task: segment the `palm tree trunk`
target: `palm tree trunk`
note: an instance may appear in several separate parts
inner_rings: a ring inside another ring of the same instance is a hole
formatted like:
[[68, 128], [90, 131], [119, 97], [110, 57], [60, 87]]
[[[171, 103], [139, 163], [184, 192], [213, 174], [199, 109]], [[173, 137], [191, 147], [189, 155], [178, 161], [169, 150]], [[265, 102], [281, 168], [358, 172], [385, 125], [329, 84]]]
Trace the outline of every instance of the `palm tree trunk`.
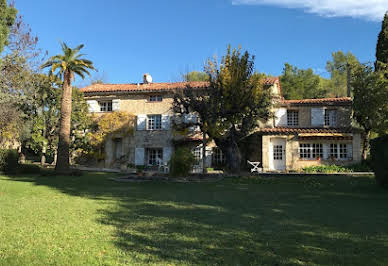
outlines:
[[64, 73], [63, 92], [61, 102], [61, 115], [60, 122], [59, 139], [58, 148], [57, 152], [58, 152], [56, 165], [55, 169], [57, 173], [66, 174], [70, 172], [69, 156], [70, 140], [71, 113], [72, 107], [72, 99], [71, 76], [71, 72], [67, 70]]

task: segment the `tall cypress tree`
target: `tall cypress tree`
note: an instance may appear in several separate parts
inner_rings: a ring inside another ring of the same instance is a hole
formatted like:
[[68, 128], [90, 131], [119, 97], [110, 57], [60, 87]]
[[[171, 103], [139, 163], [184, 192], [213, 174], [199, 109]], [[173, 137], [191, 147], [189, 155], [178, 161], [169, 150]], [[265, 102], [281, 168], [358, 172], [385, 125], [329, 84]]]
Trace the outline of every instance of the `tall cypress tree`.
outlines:
[[16, 14], [17, 12], [15, 8], [11, 7], [8, 6], [6, 0], [0, 0], [0, 53], [3, 51], [4, 47], [7, 43], [10, 28], [13, 24], [15, 20]]
[[376, 61], [375, 66], [377, 70], [380, 68], [378, 62], [380, 62], [384, 64], [388, 64], [388, 13], [386, 13], [383, 20], [381, 30], [378, 36], [378, 39], [376, 49]]

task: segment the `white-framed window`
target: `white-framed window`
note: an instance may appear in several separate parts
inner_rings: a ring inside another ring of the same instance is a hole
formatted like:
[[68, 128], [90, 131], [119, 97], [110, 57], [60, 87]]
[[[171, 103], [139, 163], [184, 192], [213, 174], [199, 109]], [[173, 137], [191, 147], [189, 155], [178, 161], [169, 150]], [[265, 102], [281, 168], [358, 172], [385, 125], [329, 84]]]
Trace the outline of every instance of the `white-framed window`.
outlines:
[[196, 148], [192, 149], [192, 152], [196, 161], [196, 164], [199, 165], [202, 159], [202, 147], [194, 147]]
[[336, 126], [336, 122], [337, 112], [335, 109], [325, 109], [324, 118], [324, 125], [327, 126], [332, 126], [330, 127]]
[[226, 159], [225, 155], [220, 148], [216, 147], [214, 147], [213, 150], [213, 159], [212, 161], [213, 165], [220, 166], [225, 164], [226, 163]]
[[299, 146], [299, 155], [300, 159], [314, 159], [323, 158], [323, 144], [319, 143], [300, 143]]
[[287, 126], [298, 126], [299, 124], [299, 112], [296, 110], [287, 110]]
[[283, 145], [274, 145], [273, 148], [273, 159], [276, 160], [282, 160], [283, 158]]
[[161, 164], [163, 161], [163, 149], [159, 148], [148, 148], [147, 151], [147, 165], [150, 166], [155, 166]]
[[162, 129], [162, 119], [161, 115], [148, 115], [147, 118], [147, 129], [150, 130], [158, 130]]
[[352, 155], [352, 144], [338, 143], [332, 143], [330, 144], [329, 153], [329, 158], [333, 159], [346, 160], [351, 159]]
[[299, 153], [300, 159], [310, 159], [311, 157], [311, 145], [308, 143], [300, 143], [299, 146]]
[[319, 158], [323, 158], [323, 145], [320, 143], [313, 143], [312, 146], [312, 158], [316, 158], [315, 159]]
[[149, 97], [149, 101], [152, 102], [161, 102], [163, 100], [162, 95], [150, 95]]
[[101, 112], [111, 112], [113, 110], [112, 105], [112, 101], [101, 101], [100, 103], [99, 101], [100, 111]]
[[338, 144], [336, 143], [331, 143], [330, 145], [329, 154], [329, 158], [333, 158], [337, 159], [338, 157]]
[[348, 157], [348, 155], [347, 144], [339, 144], [339, 158], [342, 159], [347, 159]]

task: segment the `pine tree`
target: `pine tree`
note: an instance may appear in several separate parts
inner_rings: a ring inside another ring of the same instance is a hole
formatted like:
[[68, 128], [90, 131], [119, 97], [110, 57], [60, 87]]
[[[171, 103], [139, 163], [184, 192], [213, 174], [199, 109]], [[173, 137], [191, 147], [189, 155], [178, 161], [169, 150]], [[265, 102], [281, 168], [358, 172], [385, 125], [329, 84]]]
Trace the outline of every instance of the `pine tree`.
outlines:
[[383, 20], [381, 30], [378, 36], [378, 39], [376, 49], [376, 60], [375, 67], [377, 70], [383, 66], [379, 65], [382, 63], [384, 64], [388, 64], [388, 13], [386, 13]]
[[13, 24], [15, 20], [16, 14], [17, 12], [15, 8], [11, 7], [8, 6], [6, 0], [0, 0], [0, 53], [3, 51], [4, 47], [7, 43], [8, 37], [10, 30], [10, 28]]

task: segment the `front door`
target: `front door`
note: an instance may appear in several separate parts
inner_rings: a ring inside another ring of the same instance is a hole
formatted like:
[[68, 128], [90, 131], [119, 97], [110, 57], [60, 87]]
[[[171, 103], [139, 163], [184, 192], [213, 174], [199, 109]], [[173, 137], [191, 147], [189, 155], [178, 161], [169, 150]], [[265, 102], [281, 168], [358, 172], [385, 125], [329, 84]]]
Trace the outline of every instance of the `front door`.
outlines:
[[283, 171], [286, 169], [286, 162], [285, 153], [286, 143], [285, 139], [281, 139], [275, 138], [276, 139], [271, 139], [271, 147], [269, 155], [270, 157], [270, 162], [272, 162], [271, 166], [270, 164], [272, 170], [276, 170]]

